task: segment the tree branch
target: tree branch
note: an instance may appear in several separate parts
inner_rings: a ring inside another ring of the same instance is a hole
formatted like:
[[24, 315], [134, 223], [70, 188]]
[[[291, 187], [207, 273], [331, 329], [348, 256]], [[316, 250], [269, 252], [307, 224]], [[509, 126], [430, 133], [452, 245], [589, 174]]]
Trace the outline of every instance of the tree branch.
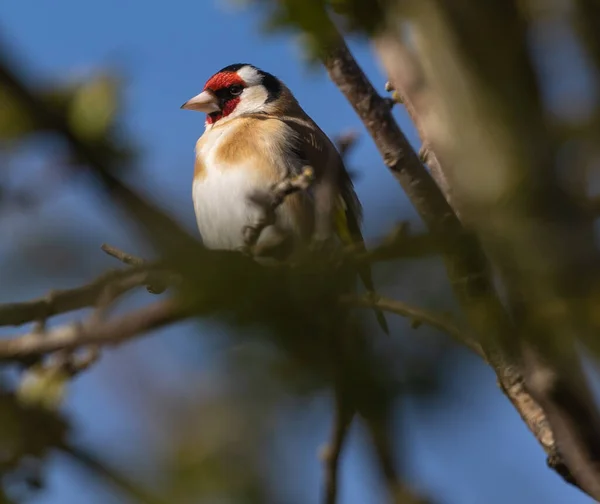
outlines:
[[147, 491], [109, 467], [106, 463], [90, 452], [72, 444], [64, 443], [61, 447], [62, 451], [83, 467], [94, 474], [103, 478], [120, 490], [126, 495], [132, 497], [137, 501], [143, 504], [166, 504], [170, 501], [158, 497], [147, 492]]
[[[555, 461], [558, 453], [553, 433], [543, 411], [524, 386], [524, 377], [521, 363], [515, 359], [514, 348], [518, 341], [517, 331], [499, 299], [490, 272], [490, 267], [477, 240], [469, 237], [462, 229], [462, 225], [444, 197], [423, 166], [395, 122], [386, 103], [376, 92], [350, 53], [343, 39], [339, 36], [336, 44], [330, 50], [323, 62], [332, 80], [340, 89], [354, 108], [374, 140], [387, 166], [403, 187], [407, 195], [433, 234], [444, 233], [454, 237], [450, 240], [451, 248], [445, 255], [446, 268], [456, 296], [475, 334], [488, 362], [496, 372], [501, 387], [549, 456]], [[563, 476], [569, 471], [559, 471]], [[573, 477], [565, 477], [570, 483]], [[448, 200], [453, 200], [449, 193]]]
[[91, 282], [78, 288], [62, 290], [55, 290], [50, 292], [44, 297], [30, 301], [4, 304], [0, 304], [0, 326], [12, 325], [16, 326], [35, 321], [43, 320], [56, 315], [96, 305], [100, 297], [108, 285], [118, 283], [126, 284], [131, 288], [145, 285], [151, 281], [154, 274], [154, 265], [149, 264], [145, 266], [106, 272]]
[[[418, 103], [412, 111], [423, 141], [433, 147], [443, 170], [461, 196], [448, 198], [461, 210], [461, 216], [482, 238], [504, 281], [516, 325], [514, 351], [520, 358], [516, 366], [508, 360], [520, 379], [501, 385], [515, 406], [528, 408], [520, 413], [529, 419], [528, 425], [548, 453], [549, 461], [569, 483], [575, 475], [579, 485], [597, 499], [600, 495], [600, 473], [597, 468], [600, 451], [598, 416], [575, 350], [570, 342], [573, 335], [589, 339], [592, 334], [585, 326], [585, 314], [570, 301], [584, 298], [597, 270], [597, 260], [590, 227], [558, 182], [553, 167], [554, 146], [550, 138], [533, 69], [524, 45], [528, 26], [513, 4], [478, 4], [475, 11], [464, 3], [450, 4], [435, 0], [412, 4], [413, 31], [423, 66], [428, 70], [426, 86], [431, 86], [425, 99], [405, 84], [406, 61], [397, 57], [404, 50], [397, 34], [392, 31], [380, 37], [376, 46], [383, 62], [396, 87], [404, 88], [408, 103]], [[500, 175], [504, 184], [483, 189], [490, 179]], [[553, 387], [540, 386], [539, 376], [552, 376]], [[506, 40], [506, 33], [512, 34], [508, 44], [501, 47], [493, 41]], [[487, 165], [483, 179], [481, 165]], [[475, 16], [483, 22], [471, 23]], [[511, 391], [517, 391], [519, 395], [511, 398]]]
[[142, 227], [146, 237], [172, 266], [181, 266], [182, 251], [194, 254], [197, 260], [203, 257], [204, 248], [169, 216], [124, 184], [117, 175], [121, 166], [119, 146], [107, 141], [99, 143], [89, 142], [81, 138], [69, 125], [69, 120], [65, 113], [48, 105], [27, 85], [25, 79], [18, 75], [19, 64], [10, 60], [6, 48], [7, 44], [3, 41], [0, 47], [0, 84], [23, 108], [31, 119], [38, 127], [58, 134], [65, 140], [75, 159], [87, 167], [90, 173], [96, 177], [101, 186], [112, 200]]
[[468, 337], [465, 329], [461, 329], [450, 316], [442, 314], [437, 314], [433, 312], [409, 305], [401, 301], [378, 296], [367, 295], [359, 297], [349, 295], [342, 297], [341, 302], [352, 305], [367, 308], [377, 308], [385, 312], [393, 313], [409, 319], [413, 328], [416, 328], [421, 325], [427, 325], [435, 328], [449, 335], [458, 342], [466, 346], [486, 361], [485, 355], [481, 347], [472, 337]]
[[61, 326], [43, 333], [33, 332], [0, 341], [0, 360], [16, 360], [32, 356], [40, 356], [53, 352], [65, 350], [73, 350], [85, 345], [96, 344], [100, 345], [117, 344], [142, 333], [162, 327], [190, 316], [191, 312], [173, 299], [153, 303], [145, 307], [111, 319]]
[[389, 84], [385, 89], [396, 94], [403, 105], [416, 128], [422, 143], [419, 153], [420, 160], [429, 167], [431, 173], [446, 199], [456, 213], [460, 216], [459, 207], [453, 196], [452, 188], [445, 172], [440, 163], [437, 151], [427, 133], [428, 128], [435, 127], [441, 119], [432, 108], [429, 98], [427, 84], [424, 80], [419, 64], [405, 45], [399, 41], [399, 37], [391, 35], [387, 30], [374, 37], [374, 46], [390, 79]]
[[108, 255], [113, 257], [117, 259], [125, 264], [132, 266], [140, 266], [148, 264], [148, 261], [140, 257], [127, 253], [108, 244], [105, 243], [101, 245], [101, 250]]

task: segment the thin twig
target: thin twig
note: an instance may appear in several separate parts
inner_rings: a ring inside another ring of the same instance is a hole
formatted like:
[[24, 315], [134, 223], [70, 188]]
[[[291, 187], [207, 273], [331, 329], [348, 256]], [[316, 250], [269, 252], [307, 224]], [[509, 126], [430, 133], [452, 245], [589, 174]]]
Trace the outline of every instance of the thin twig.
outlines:
[[[82, 349], [70, 350], [63, 350], [57, 353], [61, 356], [62, 366], [73, 376], [87, 369], [100, 358], [100, 344], [91, 344]], [[98, 324], [106, 319], [109, 309], [119, 296], [134, 287], [125, 283], [116, 283], [108, 283], [98, 298], [94, 309], [87, 320], [90, 325]], [[78, 351], [82, 353], [78, 355]]]
[[276, 221], [275, 210], [282, 204], [286, 197], [294, 193], [308, 189], [314, 178], [314, 172], [313, 168], [309, 166], [305, 166], [299, 175], [287, 177], [280, 181], [267, 191], [250, 195], [249, 199], [263, 210], [259, 218], [251, 225], [246, 226], [243, 231], [245, 245], [249, 251], [256, 245], [261, 234], [264, 229]]
[[349, 295], [342, 297], [341, 302], [344, 303], [367, 308], [377, 308], [385, 312], [393, 313], [408, 318], [413, 326], [423, 324], [433, 327], [449, 335], [458, 342], [466, 346], [485, 360], [485, 356], [481, 348], [472, 338], [468, 337], [466, 329], [461, 329], [455, 321], [450, 316], [443, 314], [437, 314], [431, 311], [409, 305], [400, 301], [379, 296], [367, 295], [361, 297]]
[[[162, 274], [158, 271], [154, 271], [146, 286], [148, 292], [156, 295], [161, 294], [171, 285], [178, 283], [179, 278], [176, 274], [163, 272]], [[108, 255], [126, 264], [133, 266], [143, 266], [151, 263], [145, 259], [125, 252], [111, 245], [105, 243], [101, 245], [101, 250], [105, 252]]]
[[107, 285], [114, 282], [121, 282], [125, 280], [133, 286], [143, 286], [148, 282], [155, 267], [154, 263], [146, 266], [106, 272], [92, 281], [80, 287], [62, 290], [53, 290], [50, 295], [29, 301], [3, 304], [0, 305], [0, 326], [12, 325], [16, 326], [45, 318], [95, 305]]
[[126, 253], [119, 249], [108, 244], [105, 243], [101, 245], [101, 250], [107, 254], [117, 259], [125, 264], [132, 266], [139, 266], [144, 265], [148, 263], [145, 259], [128, 253]]

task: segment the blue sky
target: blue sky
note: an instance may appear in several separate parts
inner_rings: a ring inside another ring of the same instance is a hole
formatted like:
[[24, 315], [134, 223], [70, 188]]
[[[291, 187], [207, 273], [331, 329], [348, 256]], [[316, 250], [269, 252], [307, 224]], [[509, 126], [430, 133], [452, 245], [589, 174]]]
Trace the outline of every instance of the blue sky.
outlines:
[[[138, 0], [106, 0], [102, 2], [6, 0], [0, 3], [0, 27], [31, 74], [40, 79], [66, 78], [106, 65], [124, 69], [127, 83], [123, 111], [125, 126], [143, 150], [142, 171], [135, 183], [193, 229], [190, 189], [194, 142], [203, 129], [203, 116], [179, 110], [180, 104], [198, 92], [211, 73], [233, 62], [250, 62], [284, 79], [311, 116], [331, 135], [351, 127], [364, 133], [350, 163], [362, 173], [356, 187], [365, 207], [365, 235], [376, 238], [395, 220], [415, 217], [351, 108], [321, 70], [311, 71], [301, 61], [301, 50], [292, 35], [266, 36], [259, 31], [259, 13], [235, 10], [216, 0], [153, 2]], [[462, 504], [539, 502], [584, 504], [590, 501], [564, 483], [545, 467], [544, 455], [495, 384], [493, 373], [473, 359], [466, 359], [463, 374], [454, 369], [444, 374], [452, 398], [421, 409], [405, 404], [404, 442], [412, 463], [407, 470], [416, 486], [429, 490], [440, 502]], [[75, 382], [67, 405], [83, 438], [118, 465], [133, 455], [135, 443], [155, 434], [153, 422], [141, 423], [134, 413], [136, 403], [126, 404], [117, 396], [119, 368], [158, 352], [154, 368], [166, 389], [175, 388], [200, 373], [185, 358], [185, 350], [177, 350], [177, 341], [185, 348], [185, 330], [194, 328], [186, 323], [108, 352], [98, 366]], [[130, 242], [104, 203], [75, 184], [33, 216], [19, 215], [0, 221], [0, 232], [13, 234], [11, 242], [0, 245], [0, 266], [39, 230], [92, 229], [99, 237], [123, 246]], [[326, 431], [327, 405], [316, 399], [294, 425], [303, 436], [292, 436], [281, 455], [281, 468], [304, 468], [300, 478], [289, 486], [314, 503], [321, 471], [313, 456]], [[53, 461], [49, 489], [33, 501], [40, 504], [112, 502], [107, 495], [93, 495], [94, 483], [59, 458]], [[381, 503], [373, 471], [365, 466], [360, 436], [355, 435], [344, 464], [342, 502]], [[30, 278], [17, 289], [0, 293], [2, 302], [41, 295], [50, 287], [74, 285], [74, 278], [51, 275], [52, 263], [28, 269]], [[352, 44], [355, 54], [375, 85], [383, 91], [384, 79], [365, 45]], [[102, 257], [79, 270], [79, 280], [90, 278], [112, 262]], [[401, 110], [397, 111], [400, 124], [411, 140], [415, 140], [414, 130]], [[43, 280], [34, 281], [38, 272], [44, 273]], [[408, 329], [401, 321], [395, 327]]]

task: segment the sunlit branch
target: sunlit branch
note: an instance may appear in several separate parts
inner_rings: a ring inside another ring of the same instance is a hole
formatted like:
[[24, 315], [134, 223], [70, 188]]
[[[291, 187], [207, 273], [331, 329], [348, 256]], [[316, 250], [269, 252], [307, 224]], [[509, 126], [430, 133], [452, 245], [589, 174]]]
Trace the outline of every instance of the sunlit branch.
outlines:
[[123, 315], [105, 320], [77, 323], [61, 326], [42, 332], [35, 331], [6, 339], [0, 340], [0, 360], [21, 359], [28, 356], [42, 355], [63, 350], [73, 350], [83, 346], [96, 344], [101, 345], [113, 345], [135, 337], [144, 333], [183, 319], [191, 315], [179, 303], [173, 300], [166, 300], [150, 304], [143, 308], [129, 312]]

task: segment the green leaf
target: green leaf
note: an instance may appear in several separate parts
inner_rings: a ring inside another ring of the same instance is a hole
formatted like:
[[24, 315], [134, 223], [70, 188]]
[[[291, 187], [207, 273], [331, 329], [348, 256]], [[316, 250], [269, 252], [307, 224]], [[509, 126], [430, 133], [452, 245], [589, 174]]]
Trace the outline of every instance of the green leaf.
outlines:
[[69, 107], [69, 119], [71, 126], [79, 136], [88, 140], [98, 140], [105, 135], [113, 123], [117, 112], [118, 104], [118, 86], [116, 80], [108, 76], [101, 76], [93, 80], [85, 83], [77, 90]]
[[62, 403], [66, 393], [67, 384], [71, 376], [60, 366], [44, 367], [38, 364], [29, 368], [23, 375], [16, 392], [16, 396], [21, 403], [28, 406], [39, 407], [47, 410], [54, 411], [58, 409]]

